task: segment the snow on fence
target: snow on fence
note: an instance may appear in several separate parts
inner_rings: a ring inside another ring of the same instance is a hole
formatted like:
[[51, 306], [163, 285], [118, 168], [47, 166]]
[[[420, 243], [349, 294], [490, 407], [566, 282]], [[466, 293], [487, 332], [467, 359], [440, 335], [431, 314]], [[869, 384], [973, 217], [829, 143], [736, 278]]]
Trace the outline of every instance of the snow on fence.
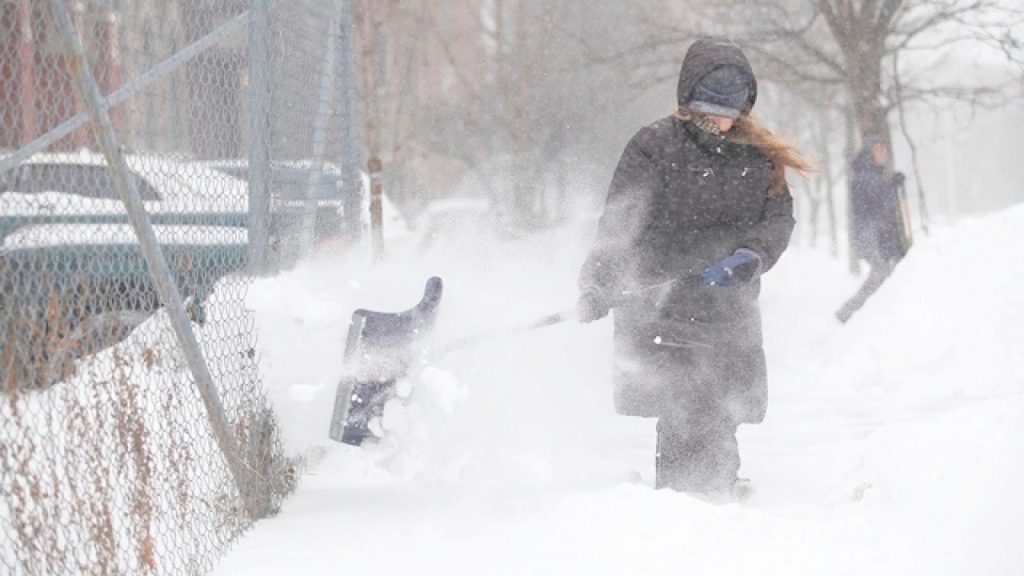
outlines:
[[0, 574], [193, 574], [206, 572], [233, 539], [256, 520], [274, 513], [294, 484], [295, 470], [281, 449], [275, 417], [265, 397], [255, 351], [258, 336], [245, 302], [250, 277], [287, 267], [316, 245], [341, 246], [359, 234], [359, 176], [354, 132], [341, 125], [352, 113], [350, 0], [250, 0], [101, 2], [7, 0], [0, 2], [0, 306]]
[[[8, 389], [0, 407], [0, 460], [4, 469], [0, 521], [4, 528], [0, 554], [5, 573], [193, 574], [206, 571], [228, 542], [252, 523], [213, 436], [189, 370], [178, 352], [164, 312], [156, 312], [120, 343], [76, 363], [74, 374], [58, 384], [39, 390]], [[258, 489], [274, 509], [291, 487], [293, 474], [280, 452], [275, 419], [255, 383], [259, 380], [254, 359], [239, 351], [252, 344], [251, 319], [231, 302], [242, 288], [237, 281], [226, 281], [213, 296], [206, 327], [197, 330], [212, 373], [218, 374], [218, 390], [246, 467], [260, 479]]]

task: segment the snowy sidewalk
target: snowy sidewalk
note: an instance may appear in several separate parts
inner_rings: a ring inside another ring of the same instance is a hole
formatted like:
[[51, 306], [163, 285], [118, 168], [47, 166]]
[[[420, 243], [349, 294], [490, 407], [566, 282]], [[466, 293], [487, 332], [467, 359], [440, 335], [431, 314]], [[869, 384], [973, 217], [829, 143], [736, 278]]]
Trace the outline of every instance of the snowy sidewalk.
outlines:
[[[1004, 357], [1021, 330], [987, 314], [993, 299], [1020, 319], [1024, 302], [998, 284], [980, 288], [948, 283], [945, 266], [970, 261], [1006, 239], [1001, 234], [1024, 223], [1024, 212], [1017, 210], [960, 227], [918, 247], [889, 283], [850, 325], [840, 328], [830, 314], [856, 286], [837, 262], [811, 252], [792, 250], [765, 281], [764, 308], [770, 380], [769, 416], [763, 425], [741, 427], [742, 474], [753, 479], [757, 493], [745, 504], [718, 506], [681, 494], [653, 490], [654, 422], [615, 416], [610, 403], [610, 323], [558, 326], [433, 361], [420, 396], [421, 406], [393, 425], [402, 447], [374, 451], [329, 445], [324, 460], [307, 474], [278, 517], [260, 522], [219, 565], [216, 574], [537, 574], [636, 575], [643, 574], [1018, 575], [1024, 572], [1024, 554], [1018, 545], [1024, 521], [1024, 382], [1020, 358]], [[317, 442], [326, 424], [321, 397], [332, 392], [337, 369], [316, 369], [336, 362], [343, 329], [322, 318], [346, 318], [345, 298], [366, 299], [365, 280], [341, 297], [331, 289], [347, 282], [339, 271], [307, 270], [296, 281], [311, 297], [291, 306], [271, 305], [290, 280], [253, 292], [261, 323], [270, 323], [277, 335], [263, 340], [273, 389], [291, 447]], [[572, 297], [573, 254], [537, 246], [501, 263], [534, 284], [509, 285], [504, 275], [446, 271], [449, 289], [438, 338], [471, 331], [485, 309], [520, 318]], [[392, 303], [407, 301], [419, 286], [373, 297]], [[408, 284], [424, 270], [405, 270], [391, 281]], [[1005, 283], [1024, 283], [1024, 270]]]

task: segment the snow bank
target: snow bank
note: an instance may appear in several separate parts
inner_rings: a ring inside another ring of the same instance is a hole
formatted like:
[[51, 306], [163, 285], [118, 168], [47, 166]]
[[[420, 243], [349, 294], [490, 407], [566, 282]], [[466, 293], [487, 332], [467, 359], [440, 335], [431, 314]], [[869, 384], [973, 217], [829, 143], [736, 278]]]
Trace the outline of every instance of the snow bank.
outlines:
[[869, 388], [873, 393], [898, 394], [917, 399], [937, 398], [951, 395], [980, 396], [1024, 393], [1024, 322], [1020, 321], [1024, 312], [1024, 266], [1004, 259], [1019, 244], [1024, 222], [1024, 205], [1002, 213], [966, 221], [950, 229], [939, 229], [933, 238], [922, 238], [895, 271], [892, 278], [832, 344], [826, 355], [825, 380], [854, 394]]
[[[17, 474], [0, 474], [0, 487], [11, 495], [0, 500], [0, 523], [11, 530], [8, 538], [0, 538], [0, 564], [16, 566], [21, 562], [44, 573], [77, 573], [103, 569], [121, 573], [169, 572], [187, 567], [201, 572], [249, 522], [237, 505], [237, 492], [209, 425], [207, 413], [175, 341], [168, 316], [161, 309], [143, 321], [123, 341], [76, 361], [74, 374], [44, 389], [8, 391], [0, 397], [0, 443], [4, 466]], [[245, 281], [226, 276], [206, 303], [208, 324], [193, 329], [219, 387], [221, 404], [233, 428], [242, 434], [245, 464], [276, 481], [287, 463], [277, 457], [254, 362], [245, 353], [252, 341], [251, 321], [241, 304]], [[274, 502], [282, 496], [280, 483], [267, 487]], [[46, 546], [25, 546], [26, 541], [46, 542]]]

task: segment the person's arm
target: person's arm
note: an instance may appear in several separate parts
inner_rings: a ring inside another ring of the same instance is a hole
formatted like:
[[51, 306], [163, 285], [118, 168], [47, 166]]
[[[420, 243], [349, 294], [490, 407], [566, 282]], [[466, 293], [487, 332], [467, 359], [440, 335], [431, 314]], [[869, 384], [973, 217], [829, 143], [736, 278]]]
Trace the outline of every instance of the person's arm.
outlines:
[[747, 233], [745, 237], [737, 246], [738, 250], [750, 250], [760, 257], [761, 265], [758, 275], [772, 268], [788, 246], [795, 223], [793, 212], [793, 198], [786, 186], [777, 195], [766, 197], [760, 220]]
[[595, 241], [579, 275], [578, 287], [582, 294], [595, 293], [609, 306], [614, 305], [614, 294], [621, 289], [624, 274], [631, 258], [635, 257], [634, 250], [637, 240], [649, 220], [649, 212], [654, 195], [661, 184], [661, 178], [646, 141], [649, 132], [645, 129], [632, 138], [621, 156], [607, 194], [604, 210], [599, 222]]

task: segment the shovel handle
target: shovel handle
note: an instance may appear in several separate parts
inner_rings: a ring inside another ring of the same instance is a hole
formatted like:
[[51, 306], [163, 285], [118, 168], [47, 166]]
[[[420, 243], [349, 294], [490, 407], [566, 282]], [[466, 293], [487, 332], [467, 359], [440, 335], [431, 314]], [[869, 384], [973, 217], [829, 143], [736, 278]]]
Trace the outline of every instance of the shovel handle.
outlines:
[[523, 324], [515, 325], [476, 334], [455, 340], [447, 344], [441, 351], [441, 355], [467, 348], [494, 339], [530, 331], [565, 322], [575, 318], [575, 310], [564, 310], [559, 312], [553, 313]]
[[[576, 319], [576, 310], [572, 308], [549, 314], [526, 323], [506, 327], [461, 338], [450, 342], [441, 350], [441, 354], [446, 354], [453, 351], [464, 349], [495, 338], [508, 336], [530, 331], [570, 321]], [[631, 297], [650, 291], [676, 284], [689, 287], [701, 283], [700, 275], [693, 275], [635, 289], [622, 291], [614, 304], [615, 306], [619, 306]]]

